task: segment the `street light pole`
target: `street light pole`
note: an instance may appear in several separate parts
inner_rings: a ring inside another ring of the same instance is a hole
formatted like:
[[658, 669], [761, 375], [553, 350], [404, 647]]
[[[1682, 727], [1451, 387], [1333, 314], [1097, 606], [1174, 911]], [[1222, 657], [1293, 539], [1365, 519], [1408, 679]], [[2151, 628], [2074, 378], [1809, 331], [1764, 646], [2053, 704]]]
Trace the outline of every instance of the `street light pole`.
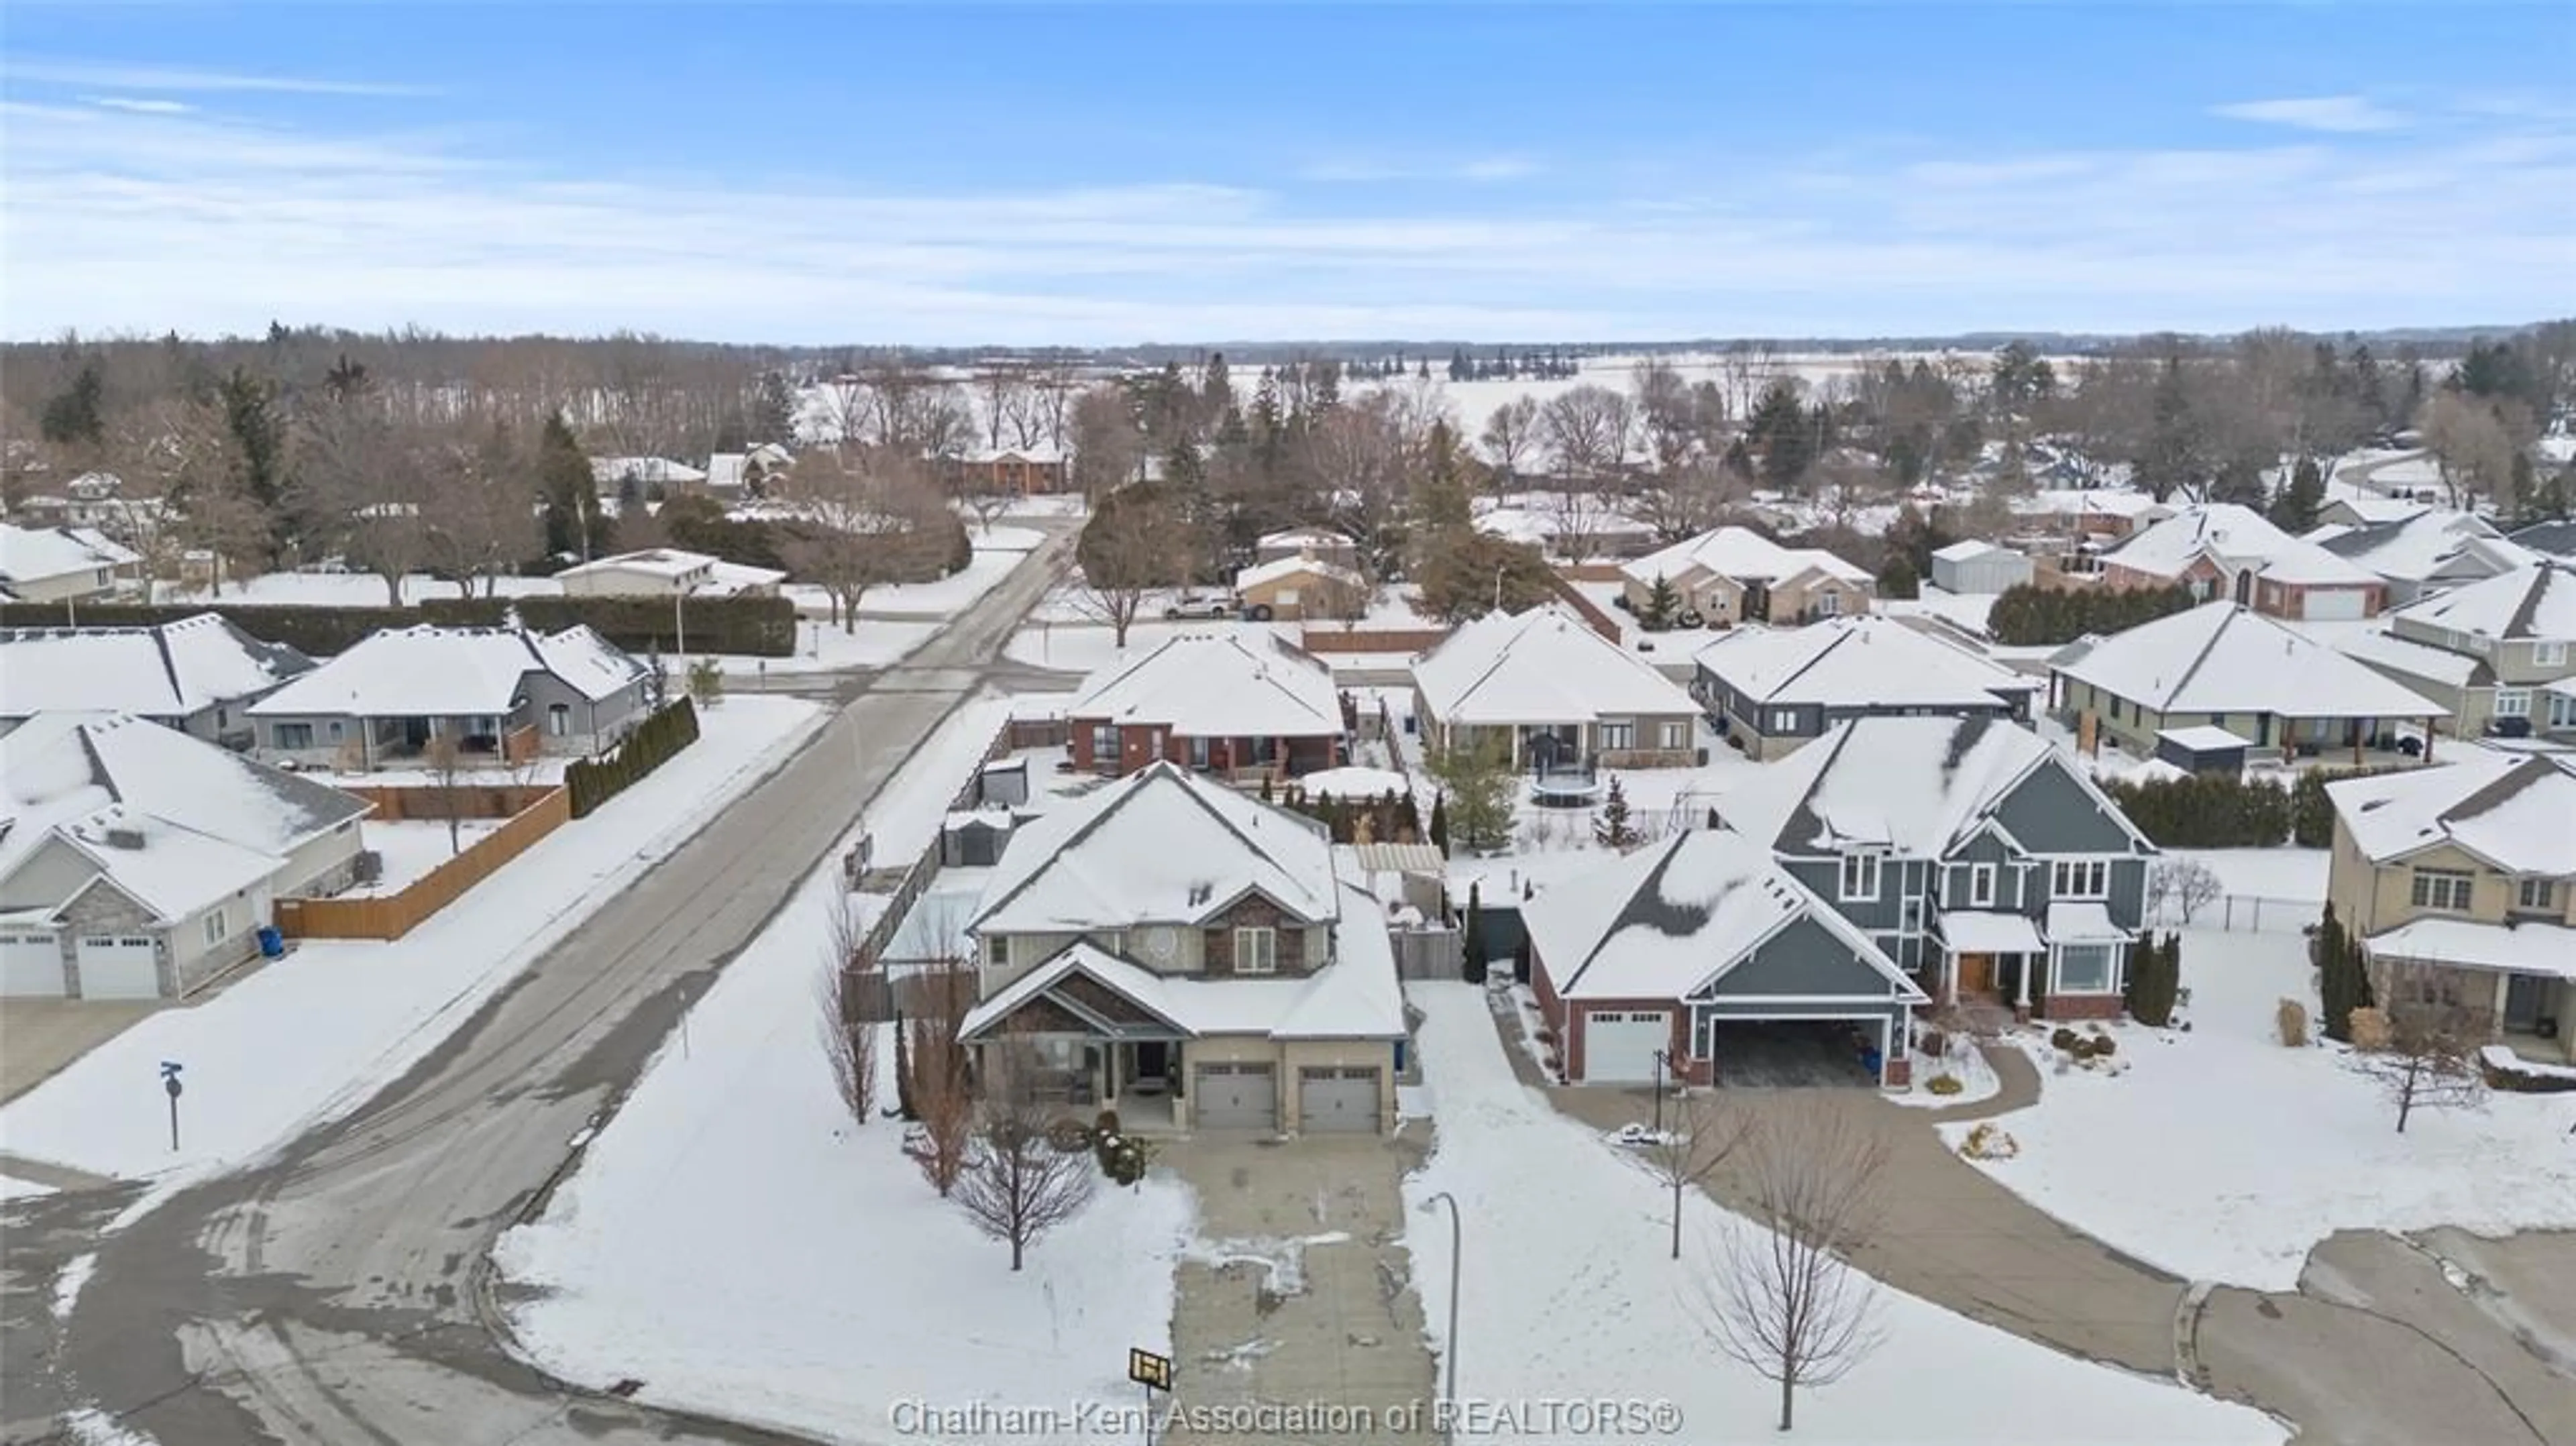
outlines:
[[1655, 1069], [1654, 1098], [1654, 1131], [1660, 1139], [1662, 1106], [1664, 1095], [1664, 1082], [1670, 1063], [1669, 1049], [1658, 1048], [1653, 1054]]
[[676, 644], [675, 651], [680, 655], [683, 668], [687, 667], [686, 656], [684, 603], [686, 594], [684, 590], [674, 592], [674, 607]]
[[1442, 1441], [1455, 1443], [1456, 1422], [1459, 1295], [1463, 1264], [1462, 1233], [1460, 1208], [1453, 1195], [1443, 1190], [1426, 1199], [1420, 1209], [1431, 1214], [1433, 1206], [1446, 1204], [1452, 1229], [1451, 1275], [1448, 1308], [1448, 1326], [1444, 1356], [1444, 1408], [1442, 1422]]

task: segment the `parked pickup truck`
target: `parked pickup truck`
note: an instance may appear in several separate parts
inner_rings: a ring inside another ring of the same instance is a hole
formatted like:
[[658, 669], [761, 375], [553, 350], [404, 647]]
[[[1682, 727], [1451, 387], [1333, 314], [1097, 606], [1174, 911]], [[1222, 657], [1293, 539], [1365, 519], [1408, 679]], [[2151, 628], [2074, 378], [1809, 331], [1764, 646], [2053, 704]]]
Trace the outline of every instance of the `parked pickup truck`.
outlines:
[[1164, 608], [1163, 617], [1167, 620], [1202, 619], [1230, 619], [1236, 616], [1240, 606], [1233, 597], [1222, 595], [1194, 596], [1185, 594]]

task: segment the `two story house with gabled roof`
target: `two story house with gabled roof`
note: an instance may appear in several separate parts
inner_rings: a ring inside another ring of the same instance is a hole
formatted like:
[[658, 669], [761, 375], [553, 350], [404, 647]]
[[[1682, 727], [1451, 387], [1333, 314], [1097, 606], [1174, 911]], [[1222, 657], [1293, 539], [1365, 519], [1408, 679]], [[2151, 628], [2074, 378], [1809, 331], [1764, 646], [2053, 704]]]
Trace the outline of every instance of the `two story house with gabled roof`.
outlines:
[[2111, 1017], [2121, 1011], [2127, 947], [2143, 925], [2146, 873], [2158, 850], [2061, 750], [2008, 721], [1985, 718], [1881, 717], [1849, 722], [1729, 791], [1714, 807], [1723, 824], [1768, 846], [1784, 869], [1868, 937], [1932, 998], [1945, 1002], [1983, 999], [2047, 1018]]
[[1380, 1131], [1392, 1127], [1406, 1027], [1384, 907], [1320, 825], [1165, 760], [1057, 807], [1015, 831], [968, 925], [978, 960], [979, 998], [960, 1035], [979, 1055], [1006, 1048], [1029, 1051], [1045, 1091], [1068, 1104], [1113, 1104], [1129, 1128], [1282, 1132]]

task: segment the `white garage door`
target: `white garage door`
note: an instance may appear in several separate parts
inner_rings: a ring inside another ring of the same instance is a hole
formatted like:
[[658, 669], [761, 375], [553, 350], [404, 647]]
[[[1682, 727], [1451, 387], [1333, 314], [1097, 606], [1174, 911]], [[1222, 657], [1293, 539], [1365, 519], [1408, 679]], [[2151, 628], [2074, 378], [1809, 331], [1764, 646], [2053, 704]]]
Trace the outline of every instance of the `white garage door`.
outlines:
[[1594, 1011], [1585, 1019], [1583, 1082], [1608, 1083], [1652, 1083], [1656, 1076], [1655, 1052], [1669, 1048], [1671, 1037], [1670, 1015], [1665, 1011]]
[[1211, 1063], [1199, 1065], [1194, 1073], [1192, 1118], [1197, 1127], [1212, 1129], [1276, 1129], [1278, 1094], [1272, 1066], [1266, 1063]]
[[1381, 1096], [1380, 1071], [1373, 1067], [1309, 1067], [1301, 1069], [1299, 1082], [1301, 1129], [1304, 1133], [1335, 1132], [1376, 1133], [1380, 1127], [1379, 1109]]
[[59, 997], [67, 994], [67, 979], [57, 936], [47, 933], [0, 933], [0, 997]]
[[153, 939], [143, 936], [82, 936], [78, 942], [77, 955], [82, 997], [92, 999], [119, 999], [158, 998], [160, 991], [157, 951]]
[[2364, 617], [2365, 592], [2357, 589], [2315, 589], [2307, 592], [2304, 601], [2304, 614], [2308, 620], [2357, 620]]

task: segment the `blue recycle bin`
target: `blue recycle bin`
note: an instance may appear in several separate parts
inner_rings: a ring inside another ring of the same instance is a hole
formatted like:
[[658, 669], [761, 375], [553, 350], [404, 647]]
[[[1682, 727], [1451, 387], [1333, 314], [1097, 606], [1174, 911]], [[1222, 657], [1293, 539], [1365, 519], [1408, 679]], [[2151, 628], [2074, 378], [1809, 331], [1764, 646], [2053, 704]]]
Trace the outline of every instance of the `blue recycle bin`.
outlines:
[[257, 938], [260, 951], [264, 958], [273, 959], [284, 957], [285, 943], [282, 933], [273, 926], [262, 926], [257, 931]]

